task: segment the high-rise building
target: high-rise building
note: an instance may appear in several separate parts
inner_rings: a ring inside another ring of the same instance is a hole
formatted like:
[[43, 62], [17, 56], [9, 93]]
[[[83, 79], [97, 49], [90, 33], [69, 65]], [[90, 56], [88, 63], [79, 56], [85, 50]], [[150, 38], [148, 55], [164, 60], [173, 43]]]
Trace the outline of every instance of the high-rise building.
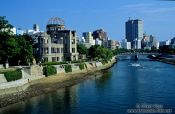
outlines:
[[35, 24], [33, 26], [33, 30], [39, 32], [37, 31], [41, 31], [39, 29], [39, 25]]
[[108, 40], [107, 31], [106, 33], [103, 29], [100, 29], [93, 31], [92, 35], [95, 40], [98, 40], [96, 39], [100, 40], [101, 44], [105, 47], [108, 48]]
[[175, 44], [175, 37], [171, 39], [171, 44]]
[[114, 40], [108, 40], [108, 48], [113, 50], [116, 49], [118, 42]]
[[123, 39], [121, 43], [121, 48], [130, 49], [131, 49], [131, 42], [127, 42], [127, 39]]
[[135, 39], [134, 42], [134, 47], [132, 48], [137, 49], [141, 49], [141, 40], [139, 39]]
[[87, 43], [91, 43], [89, 44], [94, 45], [94, 40], [92, 34], [92, 32], [84, 32], [83, 35], [84, 39], [85, 37], [85, 42]]
[[170, 45], [171, 43], [171, 39], [165, 41], [166, 43], [166, 45]]
[[106, 33], [103, 29], [99, 29], [94, 31], [93, 31], [92, 35], [94, 39], [96, 39], [99, 38], [97, 39], [104, 41], [102, 40], [107, 40], [107, 31]]
[[150, 35], [150, 42], [149, 43], [150, 47], [155, 47], [157, 50], [159, 47], [159, 41], [152, 35]]
[[130, 20], [130, 18], [125, 24], [125, 32], [126, 38], [128, 42], [131, 42], [131, 46], [133, 49], [135, 45], [134, 45], [136, 40], [139, 41], [141, 41], [143, 38], [143, 21], [138, 19], [134, 20]]
[[23, 29], [19, 28], [16, 29], [16, 34], [19, 35], [23, 35], [25, 33]]

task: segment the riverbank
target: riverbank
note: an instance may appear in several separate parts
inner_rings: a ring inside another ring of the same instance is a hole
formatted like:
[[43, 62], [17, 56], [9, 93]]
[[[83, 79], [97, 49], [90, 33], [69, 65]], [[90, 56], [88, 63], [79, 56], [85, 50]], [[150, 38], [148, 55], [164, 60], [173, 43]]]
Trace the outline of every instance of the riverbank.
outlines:
[[[112, 60], [112, 61], [102, 66], [98, 67], [94, 67], [75, 72], [67, 73], [63, 73], [52, 76], [33, 81], [30, 82], [21, 87], [7, 89], [3, 92], [8, 93], [0, 96], [0, 108], [8, 106], [8, 105], [23, 101], [24, 101], [33, 97], [48, 93], [54, 91], [59, 90], [57, 89], [62, 88], [73, 85], [77, 83], [82, 81], [102, 72], [111, 67], [116, 63], [116, 60]], [[28, 87], [27, 89], [23, 89], [26, 87]], [[18, 92], [13, 92], [16, 91]]]
[[148, 58], [161, 62], [169, 64], [175, 65], [175, 57], [172, 55], [149, 55]]
[[175, 65], [175, 60], [173, 59], [174, 60], [166, 59], [157, 59], [157, 61], [158, 61], [169, 64]]

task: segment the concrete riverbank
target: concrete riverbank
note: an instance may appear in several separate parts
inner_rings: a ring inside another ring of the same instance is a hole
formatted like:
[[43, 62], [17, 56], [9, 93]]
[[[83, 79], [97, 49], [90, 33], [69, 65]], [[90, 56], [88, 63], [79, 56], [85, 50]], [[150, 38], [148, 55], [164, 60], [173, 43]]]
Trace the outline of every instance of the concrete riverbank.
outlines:
[[147, 57], [153, 60], [154, 60], [165, 63], [175, 65], [175, 55], [162, 55], [164, 54], [158, 55], [156, 55], [152, 54], [154, 55], [150, 55]]
[[169, 64], [175, 65], [175, 60], [173, 58], [172, 60], [168, 59], [157, 59], [157, 61]]
[[40, 78], [42, 79], [32, 81], [22, 86], [14, 88], [11, 88], [4, 90], [5, 94], [1, 95], [0, 96], [0, 108], [8, 106], [8, 105], [23, 101], [24, 101], [33, 97], [48, 93], [54, 91], [58, 90], [60, 88], [64, 88], [64, 87], [73, 85], [79, 82], [95, 75], [113, 66], [116, 61], [114, 58], [113, 60], [112, 60], [106, 64], [98, 67], [94, 67], [88, 68], [74, 72], [68, 73], [60, 73], [56, 75], [47, 77], [45, 78]]

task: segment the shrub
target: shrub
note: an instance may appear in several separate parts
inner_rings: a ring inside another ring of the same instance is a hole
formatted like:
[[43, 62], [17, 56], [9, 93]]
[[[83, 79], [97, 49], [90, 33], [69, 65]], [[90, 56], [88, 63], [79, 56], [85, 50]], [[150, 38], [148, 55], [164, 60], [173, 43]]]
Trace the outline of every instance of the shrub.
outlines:
[[104, 66], [105, 64], [109, 62], [107, 60], [103, 60], [101, 61]]
[[56, 74], [57, 72], [56, 68], [53, 66], [49, 65], [45, 67], [44, 66], [43, 71], [44, 75], [48, 76]]
[[64, 69], [65, 67], [65, 72], [68, 73], [68, 72], [72, 72], [72, 66], [70, 65], [65, 65]]
[[74, 61], [71, 61], [71, 63], [79, 63], [86, 62], [88, 60], [86, 59], [82, 60]]
[[42, 63], [42, 65], [58, 65], [63, 64], [67, 64], [67, 62], [45, 62], [47, 63]]
[[87, 70], [87, 65], [85, 63], [84, 65]]
[[6, 79], [8, 82], [17, 80], [22, 78], [22, 73], [20, 69], [18, 69], [14, 71], [10, 71], [4, 72], [4, 75]]
[[79, 66], [80, 70], [83, 70], [85, 65], [84, 63], [80, 63]]

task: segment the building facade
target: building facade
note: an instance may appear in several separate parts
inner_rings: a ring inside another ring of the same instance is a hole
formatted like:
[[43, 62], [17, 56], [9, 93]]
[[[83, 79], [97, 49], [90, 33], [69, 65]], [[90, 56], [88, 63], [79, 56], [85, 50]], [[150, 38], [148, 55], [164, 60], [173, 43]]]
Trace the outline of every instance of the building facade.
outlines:
[[131, 49], [131, 42], [128, 42], [127, 39], [123, 39], [121, 43], [121, 48], [130, 49]]
[[116, 49], [118, 42], [114, 40], [108, 40], [108, 48], [113, 50]]
[[93, 31], [92, 35], [95, 41], [98, 42], [102, 42], [100, 44], [107, 48], [108, 48], [108, 40], [107, 31], [106, 33], [103, 29], [99, 29], [94, 31]]
[[84, 31], [83, 36], [85, 40], [85, 43], [89, 43], [91, 45], [95, 45], [95, 40], [93, 39], [92, 32], [85, 32]]
[[131, 42], [131, 47], [134, 48], [135, 48], [135, 41], [141, 41], [143, 38], [143, 21], [138, 19], [134, 20], [130, 20], [130, 18], [125, 24], [125, 35], [128, 42]]
[[53, 18], [49, 21], [53, 21], [55, 22], [49, 22], [46, 27], [47, 32], [43, 33], [40, 34], [38, 38], [39, 50], [38, 49], [39, 55], [41, 60], [43, 60], [47, 62], [53, 62], [70, 61], [74, 61], [78, 60], [77, 43], [77, 36], [76, 31], [69, 30], [65, 29], [65, 27], [64, 25], [59, 23], [54, 21], [56, 20], [61, 18]]

